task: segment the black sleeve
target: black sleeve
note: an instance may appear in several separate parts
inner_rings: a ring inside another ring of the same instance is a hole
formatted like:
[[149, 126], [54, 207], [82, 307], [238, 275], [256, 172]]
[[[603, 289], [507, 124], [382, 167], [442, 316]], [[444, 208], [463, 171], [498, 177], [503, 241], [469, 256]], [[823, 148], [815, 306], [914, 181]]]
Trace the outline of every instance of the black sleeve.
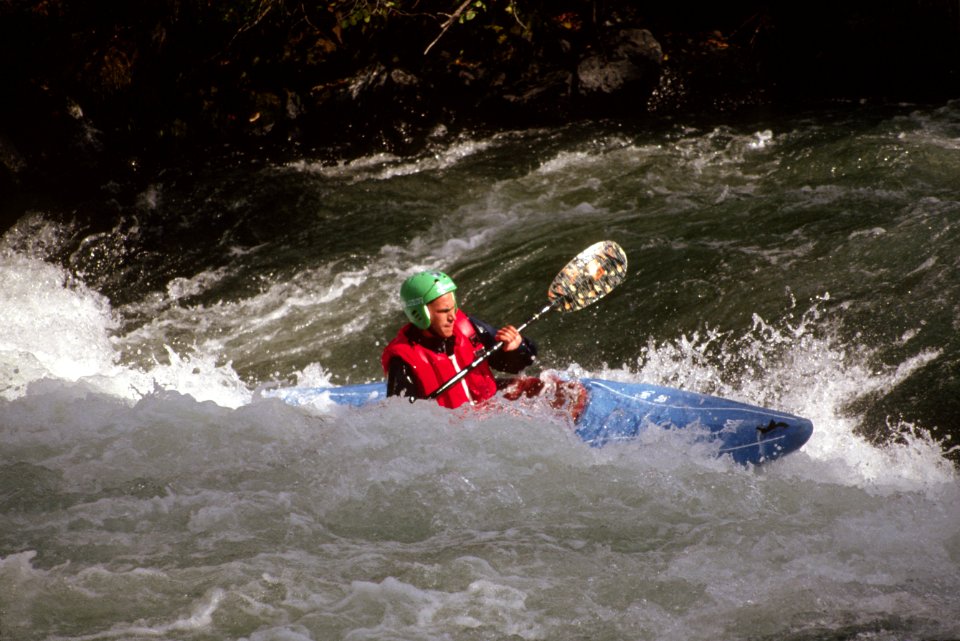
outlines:
[[400, 396], [421, 398], [418, 385], [415, 378], [412, 368], [401, 358], [395, 357], [390, 360], [388, 368], [387, 387], [387, 397]]
[[[512, 352], [498, 351], [489, 358], [489, 365], [494, 369], [511, 374], [517, 374], [534, 362], [537, 354], [537, 347], [534, 341], [524, 336], [520, 346]], [[495, 344], [496, 329], [487, 323], [471, 316], [470, 319], [477, 331], [477, 336], [487, 350]]]

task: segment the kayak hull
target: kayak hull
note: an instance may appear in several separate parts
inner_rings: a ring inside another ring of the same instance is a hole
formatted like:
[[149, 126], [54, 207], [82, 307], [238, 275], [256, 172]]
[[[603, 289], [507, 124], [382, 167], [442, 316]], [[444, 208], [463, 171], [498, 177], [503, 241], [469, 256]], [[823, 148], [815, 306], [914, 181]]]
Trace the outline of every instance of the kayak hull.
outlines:
[[[587, 444], [597, 447], [635, 439], [645, 430], [652, 428], [669, 429], [692, 428], [697, 430], [697, 438], [716, 442], [720, 456], [729, 456], [738, 463], [759, 465], [798, 450], [808, 441], [814, 429], [810, 420], [786, 413], [713, 396], [661, 386], [586, 378], [578, 381], [585, 391], [585, 403], [577, 411], [573, 424], [577, 436]], [[300, 387], [275, 389], [268, 394], [293, 405], [342, 405], [360, 407], [386, 398], [386, 385], [382, 382], [337, 387]]]
[[645, 429], [654, 426], [662, 428], [699, 428], [703, 438], [719, 442], [719, 455], [729, 455], [739, 463], [761, 464], [800, 449], [812, 435], [813, 425], [810, 420], [786, 413], [713, 396], [671, 388], [646, 384], [613, 382], [599, 379], [582, 379], [581, 383], [587, 388], [589, 401], [576, 422], [576, 433], [584, 441], [594, 446], [634, 439]]

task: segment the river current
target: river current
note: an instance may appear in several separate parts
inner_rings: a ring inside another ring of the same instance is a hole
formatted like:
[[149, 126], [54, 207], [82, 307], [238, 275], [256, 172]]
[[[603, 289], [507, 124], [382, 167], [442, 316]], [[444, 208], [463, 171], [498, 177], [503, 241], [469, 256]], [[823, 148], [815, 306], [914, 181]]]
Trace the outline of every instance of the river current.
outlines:
[[[598, 122], [485, 136], [439, 136], [424, 154], [403, 158], [382, 154], [334, 162], [306, 157], [276, 162], [240, 151], [158, 172], [133, 199], [104, 184], [102, 200], [62, 211], [26, 211], [0, 244], [0, 640], [481, 640], [927, 640], [960, 638], [960, 486], [953, 447], [960, 430], [960, 103], [937, 106], [861, 106], [706, 123], [693, 119], [650, 125]], [[546, 288], [559, 269], [583, 248], [604, 238], [617, 241], [629, 255], [629, 278], [605, 299], [583, 311], [550, 314], [526, 330], [541, 347], [533, 372], [651, 382], [767, 406], [811, 418], [816, 430], [803, 450], [758, 468], [741, 467], [680, 430], [649, 430], [636, 441], [591, 449], [549, 411], [463, 412], [395, 399], [359, 409], [289, 406], [263, 392], [275, 386], [359, 383], [380, 379], [379, 353], [404, 320], [396, 299], [400, 282], [417, 270], [440, 268], [456, 278], [462, 307], [493, 324], [520, 323], [546, 303]], [[81, 211], [115, 222], [90, 228]]]

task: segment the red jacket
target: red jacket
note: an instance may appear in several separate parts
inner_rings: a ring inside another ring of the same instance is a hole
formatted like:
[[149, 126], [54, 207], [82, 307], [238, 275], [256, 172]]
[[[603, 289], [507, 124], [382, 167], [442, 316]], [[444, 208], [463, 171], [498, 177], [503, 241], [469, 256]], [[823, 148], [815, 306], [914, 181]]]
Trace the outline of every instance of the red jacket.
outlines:
[[[485, 347], [476, 339], [476, 331], [468, 316], [458, 309], [452, 339], [452, 354], [430, 350], [421, 343], [410, 338], [420, 331], [409, 324], [404, 326], [383, 352], [381, 362], [386, 375], [389, 371], [390, 361], [396, 357], [403, 359], [415, 372], [421, 397], [426, 397], [461, 370], [470, 364]], [[497, 391], [497, 384], [488, 363], [484, 361], [436, 400], [444, 407], [454, 408], [469, 402], [477, 403], [494, 396]]]

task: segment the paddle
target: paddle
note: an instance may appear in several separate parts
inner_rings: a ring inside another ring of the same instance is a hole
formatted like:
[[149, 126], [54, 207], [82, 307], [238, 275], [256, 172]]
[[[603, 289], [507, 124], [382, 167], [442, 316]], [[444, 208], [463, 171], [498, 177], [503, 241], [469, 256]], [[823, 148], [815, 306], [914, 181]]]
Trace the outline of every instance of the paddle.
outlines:
[[[577, 311], [594, 303], [611, 291], [624, 280], [627, 272], [627, 258], [625, 252], [615, 241], [602, 241], [592, 245], [573, 258], [555, 277], [548, 290], [549, 303], [516, 329], [521, 332], [532, 323], [551, 310], [556, 309], [563, 311]], [[504, 346], [504, 342], [498, 342], [478, 356], [472, 363], [460, 371], [429, 395], [427, 399], [435, 399], [461, 380], [471, 371]], [[410, 397], [410, 402], [414, 402], [416, 397]]]

